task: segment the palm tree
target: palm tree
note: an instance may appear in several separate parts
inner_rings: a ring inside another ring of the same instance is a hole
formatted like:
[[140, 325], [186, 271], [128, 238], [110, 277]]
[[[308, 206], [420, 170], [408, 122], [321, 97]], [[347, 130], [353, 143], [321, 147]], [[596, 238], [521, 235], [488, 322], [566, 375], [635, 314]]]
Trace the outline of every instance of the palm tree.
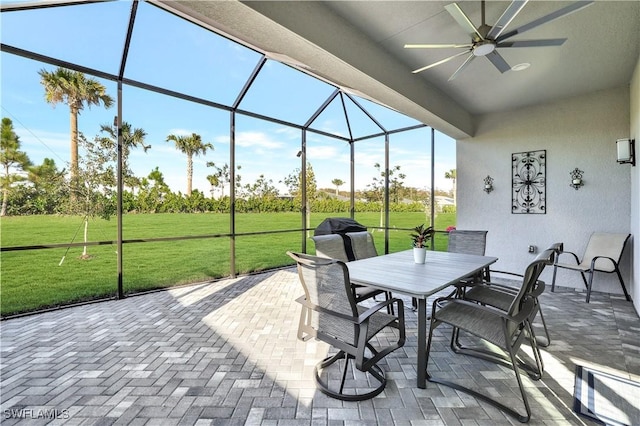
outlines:
[[171, 134], [167, 137], [166, 142], [173, 141], [177, 149], [187, 155], [187, 196], [191, 195], [192, 189], [193, 165], [193, 155], [197, 156], [206, 154], [207, 149], [215, 149], [211, 143], [203, 143], [200, 135], [193, 132], [191, 136], [178, 136]]
[[336, 187], [336, 196], [340, 195], [339, 194], [339, 187], [343, 185], [344, 185], [344, 181], [338, 178], [332, 180], [332, 184]]
[[[125, 184], [132, 188], [132, 194], [136, 186], [139, 186], [139, 179], [135, 177], [129, 167], [128, 158], [131, 149], [140, 146], [145, 153], [151, 148], [151, 145], [145, 145], [145, 139], [147, 135], [146, 131], [140, 128], [134, 128], [132, 133], [132, 128], [129, 123], [123, 121], [121, 129], [123, 144], [122, 160], [123, 164], [123, 172]], [[117, 133], [113, 126], [109, 124], [104, 124], [100, 126], [101, 128], [101, 132], [109, 134], [109, 137], [104, 140], [115, 149], [117, 142]]]
[[13, 183], [25, 180], [25, 177], [15, 173], [11, 173], [12, 168], [18, 171], [27, 171], [32, 164], [26, 153], [20, 150], [20, 143], [18, 135], [14, 131], [11, 119], [4, 117], [1, 122], [0, 163], [3, 169], [3, 173], [0, 179], [0, 184], [3, 193], [2, 206], [0, 212], [0, 216], [5, 216], [7, 210], [9, 193]]
[[444, 177], [447, 179], [452, 179], [453, 185], [452, 193], [454, 201], [454, 205], [456, 202], [456, 169], [452, 169], [447, 172], [446, 171]]
[[45, 89], [45, 100], [55, 106], [58, 102], [66, 103], [70, 110], [70, 131], [71, 135], [70, 144], [70, 178], [74, 183], [78, 167], [78, 116], [85, 106], [99, 105], [103, 104], [105, 108], [110, 108], [115, 101], [106, 93], [106, 88], [95, 79], [86, 77], [83, 73], [59, 67], [55, 71], [50, 72], [43, 69], [39, 71], [41, 82]]

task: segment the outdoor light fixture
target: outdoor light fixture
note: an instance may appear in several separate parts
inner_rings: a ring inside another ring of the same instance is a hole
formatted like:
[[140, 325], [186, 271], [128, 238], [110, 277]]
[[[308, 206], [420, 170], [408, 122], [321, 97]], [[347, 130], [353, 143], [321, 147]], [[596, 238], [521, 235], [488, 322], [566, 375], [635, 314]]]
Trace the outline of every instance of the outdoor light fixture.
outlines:
[[633, 166], [635, 166], [635, 140], [627, 138], [625, 139], [619, 139], [616, 141], [617, 149], [617, 162], [620, 164], [624, 164], [629, 163]]
[[570, 172], [571, 180], [570, 186], [577, 190], [582, 186], [585, 185], [583, 181], [582, 176], [584, 172], [580, 170], [576, 167], [574, 170]]
[[491, 178], [488, 174], [486, 178], [484, 178], [484, 190], [487, 194], [493, 191], [493, 178]]

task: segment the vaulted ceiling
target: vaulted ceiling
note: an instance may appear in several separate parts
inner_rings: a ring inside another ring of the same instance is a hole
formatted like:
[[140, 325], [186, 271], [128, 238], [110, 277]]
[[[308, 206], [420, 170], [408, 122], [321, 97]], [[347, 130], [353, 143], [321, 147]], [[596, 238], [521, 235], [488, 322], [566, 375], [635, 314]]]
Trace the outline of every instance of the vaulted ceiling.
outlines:
[[[568, 38], [561, 46], [506, 48], [499, 48], [498, 52], [510, 66], [526, 63], [531, 65], [524, 70], [500, 72], [487, 58], [477, 57], [451, 81], [447, 80], [465, 60], [465, 55], [418, 73], [412, 71], [459, 53], [465, 49], [405, 49], [404, 44], [469, 44], [470, 37], [445, 8], [449, 1], [183, 1], [153, 0], [158, 5], [225, 34], [266, 54], [358, 94], [367, 96], [428, 124], [455, 138], [473, 135], [476, 115], [505, 111], [628, 84], [640, 53], [640, 1], [596, 1], [588, 7], [514, 36], [511, 41], [562, 38]], [[564, 1], [529, 1], [508, 26], [507, 30], [515, 29], [573, 3]], [[476, 27], [482, 23], [480, 0], [457, 1], [460, 8]], [[494, 24], [511, 3], [501, 1], [487, 1], [485, 19], [488, 25]]]

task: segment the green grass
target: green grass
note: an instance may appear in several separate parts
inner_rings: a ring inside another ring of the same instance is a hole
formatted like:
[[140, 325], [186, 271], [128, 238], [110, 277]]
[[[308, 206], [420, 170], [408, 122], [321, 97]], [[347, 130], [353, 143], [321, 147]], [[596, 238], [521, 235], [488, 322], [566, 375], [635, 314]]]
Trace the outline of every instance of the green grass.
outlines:
[[[113, 245], [88, 246], [88, 252], [92, 257], [87, 260], [80, 259], [82, 247], [2, 252], [0, 283], [0, 314], [4, 316], [104, 297], [114, 297], [117, 292], [117, 246]], [[189, 240], [132, 243], [123, 245], [123, 290], [129, 293], [215, 279], [230, 275], [231, 238], [227, 237]], [[228, 234], [230, 229], [229, 216], [222, 214], [142, 214], [123, 216], [123, 239], [130, 240], [187, 236]], [[8, 217], [2, 219], [0, 241], [3, 247], [81, 242], [83, 237], [82, 217], [40, 216]], [[237, 236], [235, 241], [236, 257], [236, 272], [241, 274], [292, 264], [291, 259], [284, 253], [288, 250], [301, 251], [303, 237], [299, 231], [276, 234]], [[236, 233], [243, 233], [297, 229], [302, 227], [299, 213], [270, 213], [266, 214], [237, 214]], [[389, 252], [410, 249], [409, 231], [395, 228], [411, 228], [426, 221], [423, 213], [390, 213]], [[116, 240], [116, 220], [92, 219], [89, 224], [88, 241], [105, 241]], [[356, 220], [370, 227], [379, 226], [379, 213], [356, 213]], [[455, 214], [439, 214], [436, 219], [436, 229], [443, 230], [455, 222]], [[384, 253], [384, 231], [375, 229], [373, 233], [379, 253]], [[312, 214], [311, 227], [316, 227], [326, 216], [349, 216], [345, 214]], [[436, 250], [446, 250], [446, 234], [436, 234]], [[307, 239], [307, 252], [314, 253], [312, 241]]]

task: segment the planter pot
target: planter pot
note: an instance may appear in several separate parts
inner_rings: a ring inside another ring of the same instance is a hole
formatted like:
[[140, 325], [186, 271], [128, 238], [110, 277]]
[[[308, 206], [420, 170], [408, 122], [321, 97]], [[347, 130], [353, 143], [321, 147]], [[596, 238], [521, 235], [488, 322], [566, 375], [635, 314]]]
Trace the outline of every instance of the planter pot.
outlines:
[[415, 248], [414, 246], [413, 250], [414, 262], [416, 263], [423, 264], [425, 263], [426, 253], [426, 248]]

